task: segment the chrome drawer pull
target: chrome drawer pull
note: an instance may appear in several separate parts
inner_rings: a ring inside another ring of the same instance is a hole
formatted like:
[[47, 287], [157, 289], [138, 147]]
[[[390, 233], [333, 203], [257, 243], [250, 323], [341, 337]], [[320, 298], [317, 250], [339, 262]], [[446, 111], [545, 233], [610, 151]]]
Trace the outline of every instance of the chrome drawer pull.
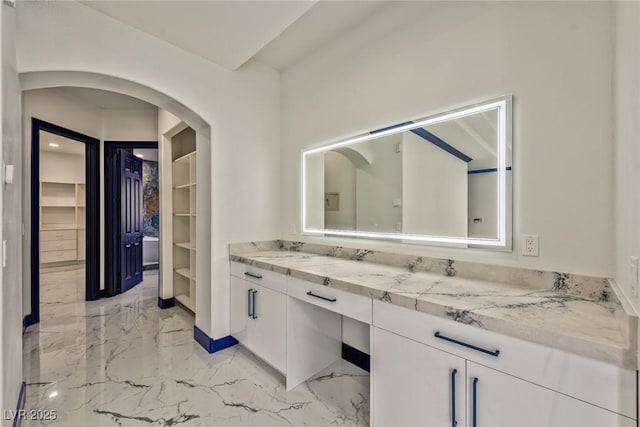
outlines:
[[243, 273], [248, 276], [253, 278], [260, 279], [262, 278], [262, 275], [257, 274], [249, 272], [247, 272]]
[[438, 330], [434, 335], [437, 338], [457, 344], [483, 353], [488, 354], [495, 357], [499, 357], [500, 351], [498, 350], [492, 351], [470, 344], [451, 338], [441, 335]]
[[335, 298], [329, 298], [315, 294], [311, 291], [308, 291], [306, 294], [310, 296], [324, 300], [330, 302], [335, 302], [338, 300]]

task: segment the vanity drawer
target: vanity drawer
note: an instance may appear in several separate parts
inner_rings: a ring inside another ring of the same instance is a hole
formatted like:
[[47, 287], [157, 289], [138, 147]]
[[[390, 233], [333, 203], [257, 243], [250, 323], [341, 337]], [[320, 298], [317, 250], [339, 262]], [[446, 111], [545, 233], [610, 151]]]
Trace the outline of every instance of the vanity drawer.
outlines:
[[42, 252], [40, 256], [40, 263], [47, 263], [68, 261], [72, 261], [76, 260], [76, 250], [62, 250], [60, 251]]
[[[373, 301], [373, 324], [378, 327], [477, 363], [576, 398], [631, 418], [636, 418], [636, 372], [575, 354], [489, 331], [478, 327], [472, 326], [376, 300]], [[442, 338], [448, 338], [493, 352], [499, 350], [497, 357]], [[435, 333], [439, 332], [441, 338], [436, 338]]]
[[72, 240], [51, 240], [47, 241], [45, 240], [41, 241], [40, 248], [42, 252], [56, 251], [65, 250], [76, 250], [76, 239]]
[[267, 270], [232, 261], [230, 264], [230, 274], [236, 277], [245, 279], [249, 282], [255, 283], [275, 291], [286, 294], [287, 286], [287, 276]]
[[230, 264], [230, 275], [234, 276], [238, 278], [244, 278], [245, 266], [245, 264], [239, 262], [231, 261]]
[[70, 229], [68, 230], [44, 230], [40, 231], [40, 240], [43, 241], [70, 240], [76, 240], [76, 229]]
[[289, 277], [288, 286], [288, 295], [323, 308], [363, 322], [368, 324], [372, 324], [372, 299], [352, 293], [313, 283], [293, 277]]

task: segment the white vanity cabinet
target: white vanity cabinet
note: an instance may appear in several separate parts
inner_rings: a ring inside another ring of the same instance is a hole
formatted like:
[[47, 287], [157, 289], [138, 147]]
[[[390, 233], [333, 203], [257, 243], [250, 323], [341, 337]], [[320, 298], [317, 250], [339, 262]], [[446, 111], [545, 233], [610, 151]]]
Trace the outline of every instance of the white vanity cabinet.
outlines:
[[372, 382], [372, 393], [373, 401], [371, 407], [375, 426], [401, 427], [424, 426], [452, 426], [455, 420], [459, 427], [465, 426], [465, 359], [461, 358], [378, 328], [374, 328], [373, 335]]
[[286, 277], [238, 263], [232, 263], [231, 267], [230, 308], [230, 325], [231, 335], [266, 362], [282, 373], [286, 373], [286, 315], [287, 311], [286, 302]]
[[[484, 330], [378, 301], [374, 301], [373, 317], [374, 321], [372, 363], [372, 408], [374, 425], [378, 427], [425, 426], [453, 426], [453, 406], [458, 427], [624, 427], [636, 426], [634, 406], [635, 396], [635, 372]], [[456, 378], [452, 378], [452, 369], [457, 369]]]
[[620, 427], [632, 427], [637, 425], [636, 421], [598, 407], [492, 369], [467, 361], [467, 405], [469, 409], [467, 426], [472, 427]]

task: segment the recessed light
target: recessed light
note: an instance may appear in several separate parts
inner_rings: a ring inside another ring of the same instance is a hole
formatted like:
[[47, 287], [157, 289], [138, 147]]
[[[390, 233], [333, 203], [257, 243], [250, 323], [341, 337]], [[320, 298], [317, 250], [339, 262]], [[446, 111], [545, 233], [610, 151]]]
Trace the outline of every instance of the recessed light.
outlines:
[[58, 392], [56, 391], [54, 391], [50, 393], [49, 396], [50, 399], [54, 398], [58, 396]]
[[49, 142], [49, 146], [54, 148], [58, 148], [59, 146], [59, 144], [57, 143], [52, 143], [54, 142], [50, 143]]
[[144, 156], [141, 154], [135, 154], [135, 156], [139, 158], [143, 158]]

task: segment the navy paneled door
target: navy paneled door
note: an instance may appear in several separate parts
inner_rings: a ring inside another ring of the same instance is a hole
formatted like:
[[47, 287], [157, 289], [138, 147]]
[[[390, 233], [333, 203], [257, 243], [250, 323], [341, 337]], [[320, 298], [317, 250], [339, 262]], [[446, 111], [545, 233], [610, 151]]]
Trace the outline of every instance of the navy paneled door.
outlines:
[[125, 292], [142, 281], [143, 276], [142, 213], [142, 160], [131, 153], [126, 151], [121, 151], [120, 156], [121, 213], [121, 246], [120, 250], [121, 256], [121, 291]]

